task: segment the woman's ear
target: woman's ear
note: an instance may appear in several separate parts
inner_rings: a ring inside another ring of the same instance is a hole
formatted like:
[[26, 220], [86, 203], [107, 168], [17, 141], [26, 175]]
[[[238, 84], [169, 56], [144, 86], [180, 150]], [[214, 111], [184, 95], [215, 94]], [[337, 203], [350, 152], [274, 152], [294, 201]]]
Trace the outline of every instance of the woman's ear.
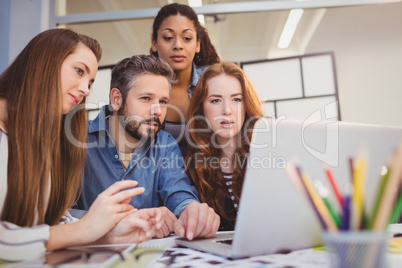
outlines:
[[156, 41], [152, 39], [152, 44], [151, 48], [153, 52], [157, 53], [156, 42]]
[[198, 40], [197, 43], [196, 49], [196, 53], [199, 53], [200, 51], [200, 40]]
[[113, 109], [113, 111], [117, 111], [121, 108], [122, 104], [122, 95], [119, 89], [115, 88], [113, 88], [110, 92], [110, 97], [109, 95], [110, 101], [110, 103]]

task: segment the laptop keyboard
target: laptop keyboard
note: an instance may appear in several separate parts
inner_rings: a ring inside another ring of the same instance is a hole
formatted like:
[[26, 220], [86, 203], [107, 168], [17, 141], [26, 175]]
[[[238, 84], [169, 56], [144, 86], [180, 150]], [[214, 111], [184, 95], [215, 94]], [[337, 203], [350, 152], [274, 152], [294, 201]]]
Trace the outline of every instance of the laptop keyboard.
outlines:
[[218, 240], [215, 242], [227, 244], [231, 245], [233, 240], [234, 239], [228, 239], [224, 240]]

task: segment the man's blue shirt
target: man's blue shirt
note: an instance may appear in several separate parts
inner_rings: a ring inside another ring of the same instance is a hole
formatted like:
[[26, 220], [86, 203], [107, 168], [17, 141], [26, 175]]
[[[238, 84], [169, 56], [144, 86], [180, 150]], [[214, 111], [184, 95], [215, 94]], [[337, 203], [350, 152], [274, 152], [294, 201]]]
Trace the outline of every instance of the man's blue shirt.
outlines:
[[85, 167], [83, 189], [78, 204], [78, 208], [88, 210], [91, 205], [99, 194], [115, 182], [123, 180], [134, 180], [138, 181], [138, 186], [146, 188], [143, 194], [131, 198], [131, 205], [138, 209], [143, 208], [158, 207], [163, 204], [177, 216], [181, 213], [190, 202], [194, 201], [198, 201], [198, 194], [194, 186], [192, 186], [188, 177], [184, 170], [183, 159], [176, 141], [171, 135], [161, 129], [157, 134], [157, 137], [151, 141], [140, 146], [135, 149], [132, 156], [126, 172], [121, 162], [118, 151], [109, 133], [107, 118], [109, 114], [109, 110], [108, 106], [103, 106], [98, 116], [93, 120], [88, 122], [88, 146]]

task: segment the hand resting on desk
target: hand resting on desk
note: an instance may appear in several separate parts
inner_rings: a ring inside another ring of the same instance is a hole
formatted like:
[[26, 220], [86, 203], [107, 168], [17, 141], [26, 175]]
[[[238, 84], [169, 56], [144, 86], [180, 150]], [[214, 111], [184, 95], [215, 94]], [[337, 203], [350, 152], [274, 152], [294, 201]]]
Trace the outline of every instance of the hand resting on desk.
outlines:
[[152, 238], [160, 229], [163, 223], [162, 216], [162, 212], [157, 208], [150, 208], [146, 209], [134, 210], [132, 212], [117, 223], [114, 228], [107, 233], [104, 237], [97, 241], [97, 243], [104, 244], [113, 244], [136, 243], [140, 243], [148, 240]]
[[213, 209], [204, 203], [192, 202], [187, 205], [186, 209], [182, 212], [178, 220], [174, 224], [174, 231], [178, 237], [185, 237], [189, 240], [199, 237], [206, 238], [214, 236], [217, 231], [219, 227], [220, 221], [220, 217], [215, 213]]

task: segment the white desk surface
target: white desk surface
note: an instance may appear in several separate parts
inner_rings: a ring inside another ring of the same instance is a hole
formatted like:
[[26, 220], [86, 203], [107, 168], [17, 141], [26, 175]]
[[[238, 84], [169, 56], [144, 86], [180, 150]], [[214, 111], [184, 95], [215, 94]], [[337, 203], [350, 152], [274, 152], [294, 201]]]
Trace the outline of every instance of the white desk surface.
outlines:
[[[174, 235], [169, 237], [161, 239], [154, 239], [137, 245], [138, 251], [135, 249], [128, 254], [125, 261], [119, 261], [111, 266], [115, 268], [140, 267], [147, 267], [164, 268], [168, 266], [173, 268], [176, 267], [232, 267], [245, 268], [249, 267], [258, 268], [266, 267], [275, 268], [283, 267], [302, 268], [330, 268], [328, 253], [324, 250], [307, 249], [295, 251], [288, 254], [273, 254], [253, 257], [237, 260], [231, 260], [218, 256], [186, 248], [176, 246], [174, 240], [177, 236]], [[402, 253], [399, 254], [387, 253], [388, 268], [402, 268]], [[20, 265], [24, 263], [0, 263], [0, 267], [50, 267], [44, 264], [43, 260], [40, 260], [36, 263], [35, 261], [29, 265]], [[389, 228], [390, 233], [402, 233], [402, 224], [394, 225]], [[82, 265], [66, 264], [59, 267], [72, 267], [76, 268], [81, 267], [85, 268], [90, 267], [99, 267], [99, 265]], [[152, 254], [144, 254], [141, 260], [135, 258], [140, 255], [140, 251]]]
[[[330, 267], [328, 256], [326, 250], [317, 250], [309, 249], [294, 251], [288, 254], [274, 254], [259, 256], [238, 260], [231, 260], [218, 256], [190, 249], [177, 247], [174, 242], [176, 235], [162, 239], [154, 239], [140, 244], [140, 247], [148, 247], [165, 246], [166, 249], [163, 255], [154, 260], [151, 267], [183, 267], [187, 266], [196, 267], [252, 267], [256, 268], [263, 267], [295, 267], [323, 268]], [[398, 268], [402, 267], [402, 254], [397, 254], [387, 253], [388, 267], [393, 268]], [[402, 232], [402, 224], [390, 226], [391, 233], [398, 232]]]

